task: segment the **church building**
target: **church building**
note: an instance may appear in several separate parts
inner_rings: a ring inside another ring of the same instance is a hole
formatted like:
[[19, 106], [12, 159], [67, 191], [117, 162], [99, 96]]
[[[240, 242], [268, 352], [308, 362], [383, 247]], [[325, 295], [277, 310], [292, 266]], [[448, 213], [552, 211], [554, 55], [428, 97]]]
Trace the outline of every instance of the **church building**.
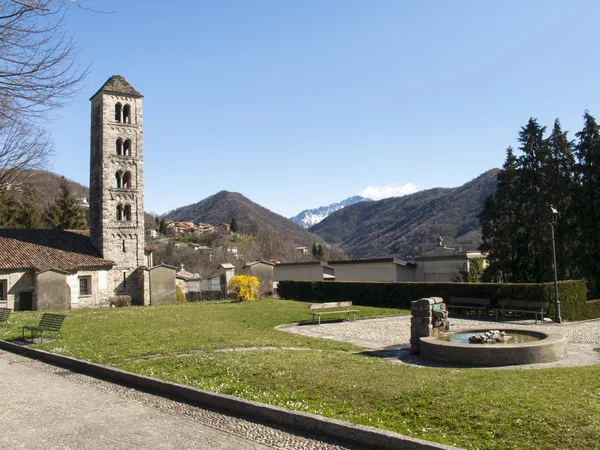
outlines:
[[62, 230], [26, 229], [0, 229], [0, 306], [18, 310], [42, 310], [108, 306], [111, 297], [118, 295], [130, 295], [133, 304], [143, 305], [175, 302], [175, 268], [165, 266], [151, 267], [151, 249], [145, 244], [144, 211], [142, 96], [122, 76], [114, 75], [91, 97], [90, 200], [90, 232]]

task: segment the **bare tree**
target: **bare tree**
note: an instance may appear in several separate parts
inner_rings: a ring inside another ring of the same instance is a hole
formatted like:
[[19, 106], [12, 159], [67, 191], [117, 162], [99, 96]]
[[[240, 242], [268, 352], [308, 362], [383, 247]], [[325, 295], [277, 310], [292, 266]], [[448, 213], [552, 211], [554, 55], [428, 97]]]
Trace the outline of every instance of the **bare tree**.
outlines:
[[40, 126], [40, 121], [48, 118], [46, 113], [64, 105], [79, 89], [81, 82], [88, 72], [87, 68], [80, 68], [76, 63], [77, 52], [71, 39], [62, 29], [66, 12], [71, 5], [81, 8], [77, 0], [0, 0], [0, 187], [5, 188], [25, 169], [42, 168], [52, 155], [53, 148], [47, 132]]
[[26, 123], [18, 122], [13, 121], [4, 117], [0, 116], [0, 188], [9, 186], [14, 183], [18, 176], [26, 169], [36, 169], [45, 165], [52, 154], [52, 146], [45, 130], [38, 128]]
[[47, 111], [64, 105], [65, 101], [78, 91], [81, 82], [88, 73], [88, 69], [81, 69], [76, 63], [77, 52], [71, 39], [62, 29], [66, 11], [70, 5], [80, 6], [76, 0], [0, 0], [0, 115], [13, 120], [21, 121], [40, 116]]

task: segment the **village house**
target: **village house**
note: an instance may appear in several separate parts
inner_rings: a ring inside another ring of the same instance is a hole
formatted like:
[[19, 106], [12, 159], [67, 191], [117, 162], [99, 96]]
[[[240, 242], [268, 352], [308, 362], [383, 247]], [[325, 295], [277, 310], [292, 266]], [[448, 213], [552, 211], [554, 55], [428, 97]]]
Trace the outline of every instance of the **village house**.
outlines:
[[469, 272], [470, 262], [475, 259], [485, 258], [485, 255], [478, 251], [464, 251], [444, 246], [442, 238], [438, 236], [436, 246], [430, 250], [424, 252], [415, 258], [416, 268], [415, 277], [415, 281], [436, 282], [448, 282], [457, 281], [460, 272]]
[[265, 261], [255, 261], [246, 263], [242, 268], [240, 273], [250, 276], [255, 276], [258, 280], [260, 284], [259, 287], [259, 295], [271, 295], [273, 292], [273, 273], [275, 264]]
[[376, 259], [353, 260], [333, 261], [327, 263], [335, 269], [335, 281], [379, 281], [400, 282], [415, 281], [415, 272], [417, 265], [413, 263], [394, 258], [380, 258]]

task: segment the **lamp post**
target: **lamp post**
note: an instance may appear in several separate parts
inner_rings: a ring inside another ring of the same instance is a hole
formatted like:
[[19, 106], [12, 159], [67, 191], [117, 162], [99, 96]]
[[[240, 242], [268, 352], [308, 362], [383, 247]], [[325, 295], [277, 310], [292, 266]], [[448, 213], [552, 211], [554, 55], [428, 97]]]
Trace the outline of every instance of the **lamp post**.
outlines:
[[557, 222], [559, 214], [560, 214], [554, 207], [550, 206], [550, 221], [552, 236], [553, 261], [554, 275], [555, 304], [555, 322], [560, 324], [562, 322], [560, 310], [560, 304], [558, 295], [557, 274], [556, 256], [555, 241], [555, 226]]

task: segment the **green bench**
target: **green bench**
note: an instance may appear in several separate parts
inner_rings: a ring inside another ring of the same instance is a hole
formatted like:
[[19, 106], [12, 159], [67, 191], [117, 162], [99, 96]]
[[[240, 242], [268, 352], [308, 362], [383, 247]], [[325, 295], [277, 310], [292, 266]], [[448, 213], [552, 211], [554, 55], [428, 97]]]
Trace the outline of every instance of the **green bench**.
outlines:
[[43, 335], [45, 332], [50, 334], [51, 338], [54, 332], [58, 334], [62, 340], [61, 326], [66, 316], [61, 314], [44, 313], [40, 321], [39, 325], [35, 326], [22, 326], [22, 336], [25, 341], [25, 331], [26, 329], [31, 331], [31, 339], [33, 343], [35, 333], [39, 333], [42, 344], [43, 342]]
[[8, 308], [0, 308], [0, 325], [3, 325], [8, 324], [8, 318], [12, 310]]

